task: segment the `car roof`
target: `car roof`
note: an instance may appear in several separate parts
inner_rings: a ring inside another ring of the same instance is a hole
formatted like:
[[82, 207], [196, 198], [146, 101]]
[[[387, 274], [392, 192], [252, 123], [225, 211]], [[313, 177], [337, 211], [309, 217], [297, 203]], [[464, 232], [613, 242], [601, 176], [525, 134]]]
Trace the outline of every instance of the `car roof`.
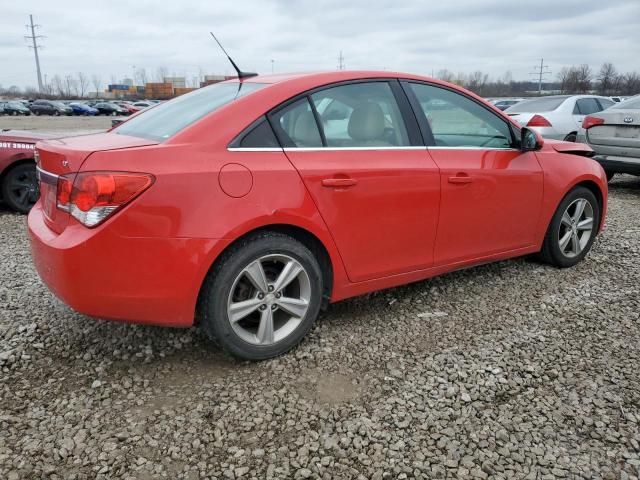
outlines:
[[[336, 82], [362, 79], [377, 78], [400, 78], [426, 80], [432, 81], [436, 83], [441, 83], [440, 81], [428, 77], [412, 74], [391, 71], [363, 70], [341, 70], [339, 71], [299, 72], [291, 73], [259, 75], [243, 79], [243, 82], [274, 84], [278, 83], [293, 82], [297, 80], [303, 80], [307, 83], [316, 79], [319, 85]], [[226, 82], [238, 82], [237, 78], [224, 81]]]

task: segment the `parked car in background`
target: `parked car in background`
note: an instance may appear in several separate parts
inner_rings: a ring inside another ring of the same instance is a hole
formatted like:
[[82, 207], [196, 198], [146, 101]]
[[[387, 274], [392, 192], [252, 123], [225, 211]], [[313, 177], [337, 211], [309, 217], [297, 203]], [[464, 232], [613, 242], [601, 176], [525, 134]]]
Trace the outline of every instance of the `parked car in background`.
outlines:
[[2, 130], [0, 134], [0, 200], [13, 210], [22, 213], [27, 213], [37, 200], [39, 193], [39, 186], [36, 176], [36, 167], [34, 159], [35, 143], [40, 140], [54, 138], [53, 136], [39, 133], [7, 130]]
[[78, 102], [73, 102], [68, 105], [73, 111], [74, 115], [92, 116], [98, 114], [98, 110], [84, 103]]
[[473, 265], [535, 253], [557, 267], [570, 267], [583, 260], [603, 225], [607, 204], [607, 183], [602, 167], [587, 157], [593, 153], [587, 145], [543, 140], [539, 134], [518, 124], [474, 94], [454, 85], [417, 75], [382, 72], [334, 72], [256, 77], [213, 84], [176, 98], [129, 119], [108, 132], [38, 143], [42, 196], [28, 217], [33, 260], [43, 281], [62, 300], [80, 312], [102, 318], [188, 328], [197, 318], [203, 329], [227, 351], [239, 357], [256, 360], [276, 356], [294, 347], [309, 332], [323, 305], [376, 290], [404, 284]]
[[30, 108], [31, 112], [35, 115], [52, 115], [56, 116], [63, 115], [72, 115], [74, 111], [70, 107], [59, 101], [41, 100], [36, 100], [30, 104]]
[[628, 98], [627, 97], [615, 96], [611, 96], [613, 97], [608, 97], [612, 100], [617, 103], [624, 101]]
[[31, 111], [26, 107], [25, 107], [23, 103], [18, 101], [4, 101], [0, 103], [0, 108], [3, 114], [15, 116], [20, 115], [31, 115]]
[[582, 128], [582, 122], [587, 115], [601, 111], [615, 104], [610, 98], [591, 95], [557, 95], [525, 100], [505, 110], [507, 114], [521, 125], [534, 129], [545, 138], [575, 142]]
[[606, 110], [585, 117], [583, 124], [585, 131], [584, 140], [596, 153], [594, 159], [600, 163], [604, 169], [609, 180], [617, 173], [624, 173], [636, 175], [640, 175], [640, 96], [635, 96], [623, 102], [618, 103]]
[[498, 99], [492, 103], [499, 109], [504, 111], [508, 108], [521, 102], [524, 99]]
[[149, 102], [134, 102], [133, 105], [134, 106], [140, 110], [148, 108], [155, 105]]
[[130, 115], [138, 112], [140, 109], [136, 107], [132, 104], [128, 102], [120, 101], [122, 102], [112, 102], [117, 105], [122, 109], [124, 110]]
[[117, 105], [113, 103], [107, 102], [98, 102], [92, 106], [99, 111], [98, 115], [110, 115], [114, 116], [119, 115], [127, 115], [128, 113], [126, 110]]

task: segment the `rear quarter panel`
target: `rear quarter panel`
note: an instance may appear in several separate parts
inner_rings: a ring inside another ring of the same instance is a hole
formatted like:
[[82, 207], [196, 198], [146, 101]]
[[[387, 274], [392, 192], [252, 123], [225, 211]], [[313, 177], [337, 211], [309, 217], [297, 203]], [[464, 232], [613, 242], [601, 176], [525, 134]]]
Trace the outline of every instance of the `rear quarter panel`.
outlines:
[[545, 149], [536, 153], [544, 172], [544, 192], [539, 231], [538, 245], [542, 245], [548, 226], [559, 204], [566, 195], [577, 185], [584, 182], [590, 182], [596, 185], [599, 190], [602, 204], [600, 231], [603, 227], [607, 209], [607, 201], [608, 193], [606, 176], [601, 166], [595, 161], [589, 158], [578, 155], [558, 153], [551, 149]]
[[33, 159], [34, 155], [35, 141], [30, 139], [29, 140], [25, 139], [18, 140], [0, 137], [0, 176], [13, 164], [20, 161]]

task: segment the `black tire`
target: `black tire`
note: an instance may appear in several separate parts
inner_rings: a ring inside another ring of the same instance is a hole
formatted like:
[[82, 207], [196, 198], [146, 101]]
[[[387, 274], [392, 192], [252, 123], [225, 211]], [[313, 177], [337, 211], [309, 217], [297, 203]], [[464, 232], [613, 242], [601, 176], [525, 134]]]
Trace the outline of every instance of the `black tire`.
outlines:
[[39, 187], [36, 175], [36, 167], [34, 163], [22, 163], [11, 168], [5, 175], [1, 186], [2, 192], [2, 199], [12, 210], [24, 214], [28, 213], [38, 199], [39, 193]]
[[[278, 356], [295, 347], [310, 330], [320, 311], [323, 291], [323, 278], [321, 269], [317, 260], [308, 248], [290, 236], [274, 232], [263, 232], [242, 240], [222, 255], [208, 275], [200, 292], [198, 308], [198, 315], [201, 325], [212, 340], [228, 353], [236, 357], [249, 360], [262, 360]], [[227, 310], [227, 302], [236, 279], [247, 265], [266, 255], [279, 255], [288, 256], [296, 260], [305, 269], [309, 279], [311, 293], [308, 308], [304, 317], [296, 328], [284, 338], [277, 342], [269, 345], [260, 345], [248, 343], [237, 334], [232, 327]]]
[[608, 182], [610, 182], [613, 178], [615, 174], [616, 173], [608, 170], [605, 170], [606, 177]]
[[37, 109], [35, 112], [34, 110], [34, 114], [37, 116], [41, 115], [40, 114], [40, 113]]
[[53, 115], [56, 116], [60, 116], [60, 112], [57, 110], [55, 110]]
[[11, 115], [13, 116], [17, 116], [18, 114], [18, 112], [16, 111], [12, 111]]
[[[542, 249], [539, 255], [542, 261], [560, 268], [566, 268], [571, 267], [583, 260], [590, 250], [597, 234], [601, 220], [600, 206], [593, 192], [585, 187], [579, 186], [569, 192], [560, 203], [550, 223], [544, 240]], [[578, 199], [583, 199], [590, 203], [593, 213], [593, 224], [590, 237], [587, 243], [580, 253], [572, 257], [567, 256], [560, 247], [559, 242], [560, 232], [563, 215], [569, 206]]]
[[564, 141], [571, 142], [576, 142], [577, 140], [577, 133], [575, 132], [571, 132], [571, 133], [567, 135], [564, 139]]

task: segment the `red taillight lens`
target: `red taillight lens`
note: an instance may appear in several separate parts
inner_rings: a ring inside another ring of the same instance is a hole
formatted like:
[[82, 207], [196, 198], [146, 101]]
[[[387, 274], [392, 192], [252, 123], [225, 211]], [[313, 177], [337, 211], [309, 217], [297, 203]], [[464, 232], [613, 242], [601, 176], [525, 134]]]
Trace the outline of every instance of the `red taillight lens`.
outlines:
[[57, 200], [58, 208], [68, 212], [86, 226], [91, 227], [98, 225], [120, 208], [126, 205], [150, 186], [154, 182], [154, 177], [148, 174], [119, 172], [83, 172], [75, 175], [75, 179], [65, 176], [60, 177], [58, 181], [58, 191]]
[[550, 122], [544, 117], [540, 115], [536, 114], [531, 118], [527, 124], [527, 127], [550, 127], [552, 126]]
[[596, 117], [590, 116], [586, 116], [583, 121], [582, 124], [582, 128], [587, 129], [588, 129], [594, 126], [604, 124], [604, 119]]

